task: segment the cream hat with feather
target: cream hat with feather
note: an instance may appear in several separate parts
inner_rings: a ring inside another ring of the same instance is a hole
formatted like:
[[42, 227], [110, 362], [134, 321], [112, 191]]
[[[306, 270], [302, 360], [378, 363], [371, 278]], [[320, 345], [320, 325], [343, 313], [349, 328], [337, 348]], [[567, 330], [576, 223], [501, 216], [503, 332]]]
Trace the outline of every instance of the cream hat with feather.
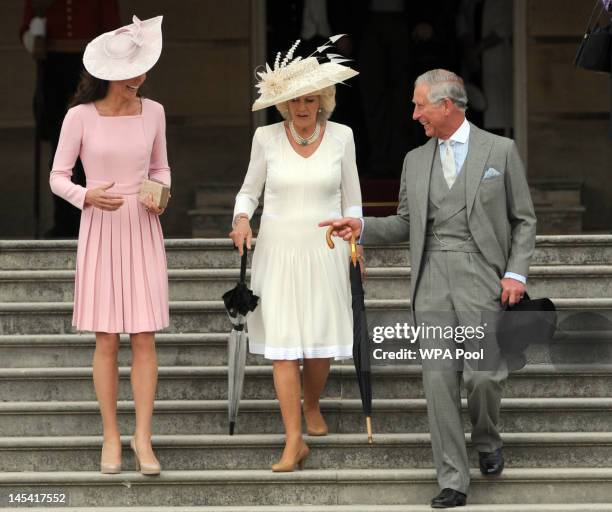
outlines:
[[[252, 111], [258, 110], [285, 102], [294, 98], [312, 93], [344, 81], [357, 75], [357, 71], [341, 64], [349, 60], [338, 54], [329, 53], [322, 54], [328, 49], [344, 34], [329, 37], [329, 42], [319, 47], [312, 55], [305, 58], [299, 57], [293, 59], [293, 55], [301, 40], [296, 41], [281, 61], [282, 54], [278, 51], [273, 68], [265, 64], [265, 70], [257, 71], [259, 80], [256, 85], [260, 94], [252, 106]], [[323, 58], [328, 58], [327, 62], [319, 62]]]

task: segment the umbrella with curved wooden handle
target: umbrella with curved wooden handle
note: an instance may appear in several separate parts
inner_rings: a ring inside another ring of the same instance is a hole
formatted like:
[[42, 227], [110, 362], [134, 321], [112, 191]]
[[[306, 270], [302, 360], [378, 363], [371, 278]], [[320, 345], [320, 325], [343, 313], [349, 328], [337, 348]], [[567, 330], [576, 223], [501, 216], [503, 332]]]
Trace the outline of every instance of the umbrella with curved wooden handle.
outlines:
[[[350, 243], [351, 249], [351, 259], [353, 263], [353, 266], [357, 266], [357, 252], [356, 245], [357, 247], [355, 236], [356, 235], [352, 234]], [[335, 245], [333, 241], [332, 236], [335, 230], [333, 226], [330, 226], [326, 233], [326, 238], [329, 249], [334, 249]]]
[[[369, 354], [369, 348], [370, 342], [368, 332], [365, 308], [363, 285], [361, 275], [361, 263], [357, 257], [356, 242], [354, 234], [350, 240], [351, 248], [351, 257], [352, 263], [349, 267], [352, 299], [353, 321], [353, 357], [361, 398], [363, 410], [366, 417], [366, 425], [369, 443], [373, 443], [372, 423], [371, 419], [372, 411], [372, 399], [371, 372]], [[330, 249], [334, 249], [335, 245], [332, 239], [332, 235], [336, 229], [331, 225], [326, 232], [327, 245]]]

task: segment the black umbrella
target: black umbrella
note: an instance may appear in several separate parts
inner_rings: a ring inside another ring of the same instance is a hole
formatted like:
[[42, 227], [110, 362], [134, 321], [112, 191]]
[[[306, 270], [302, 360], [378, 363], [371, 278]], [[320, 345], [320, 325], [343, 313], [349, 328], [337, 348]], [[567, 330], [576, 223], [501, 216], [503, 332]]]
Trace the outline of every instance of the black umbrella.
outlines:
[[[369, 443], [373, 442], [372, 424], [371, 420], [372, 412], [372, 399], [371, 370], [369, 353], [370, 349], [370, 341], [368, 331], [364, 297], [364, 292], [361, 274], [361, 263], [357, 260], [355, 236], [351, 240], [351, 259], [349, 266], [352, 300], [353, 322], [353, 360], [356, 372], [364, 414], [366, 418], [366, 425]], [[335, 248], [332, 240], [331, 235], [334, 230], [331, 226], [327, 232], [327, 240], [329, 248]]]
[[244, 329], [248, 312], [255, 310], [259, 299], [246, 285], [247, 250], [245, 242], [243, 249], [243, 254], [241, 260], [241, 268], [239, 281], [235, 287], [223, 295], [223, 300], [230, 319], [233, 325], [228, 341], [228, 402], [229, 434], [233, 436], [243, 386], [246, 361], [247, 336]]

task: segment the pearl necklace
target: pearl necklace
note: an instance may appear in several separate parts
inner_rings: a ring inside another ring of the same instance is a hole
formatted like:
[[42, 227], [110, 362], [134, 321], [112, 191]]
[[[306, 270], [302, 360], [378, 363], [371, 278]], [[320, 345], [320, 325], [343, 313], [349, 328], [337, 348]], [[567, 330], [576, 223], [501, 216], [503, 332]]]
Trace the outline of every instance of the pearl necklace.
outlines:
[[309, 137], [303, 137], [299, 134], [297, 132], [294, 126], [293, 122], [289, 122], [289, 130], [292, 137], [295, 142], [300, 145], [304, 146], [309, 145], [315, 142], [319, 138], [321, 130], [321, 124], [317, 123], [313, 132]]

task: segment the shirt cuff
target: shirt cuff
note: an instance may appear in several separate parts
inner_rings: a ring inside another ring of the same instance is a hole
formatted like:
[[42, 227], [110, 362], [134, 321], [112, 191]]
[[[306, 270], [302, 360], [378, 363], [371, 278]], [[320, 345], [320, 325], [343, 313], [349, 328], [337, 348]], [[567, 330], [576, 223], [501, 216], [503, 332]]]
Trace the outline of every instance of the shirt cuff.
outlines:
[[509, 278], [514, 279], [524, 284], [526, 284], [526, 277], [512, 272], [507, 272], [504, 274], [504, 278]]
[[362, 241], [364, 233], [365, 222], [363, 217], [360, 217], [359, 219], [361, 223], [361, 231], [360, 236], [357, 242], [358, 245], [362, 245]]
[[244, 194], [238, 194], [236, 199], [233, 218], [240, 213], [246, 213], [250, 220], [253, 215], [259, 203], [251, 198], [251, 197]]
[[363, 216], [362, 206], [351, 206], [344, 209], [343, 214], [344, 217], [350, 217], [359, 218]]

